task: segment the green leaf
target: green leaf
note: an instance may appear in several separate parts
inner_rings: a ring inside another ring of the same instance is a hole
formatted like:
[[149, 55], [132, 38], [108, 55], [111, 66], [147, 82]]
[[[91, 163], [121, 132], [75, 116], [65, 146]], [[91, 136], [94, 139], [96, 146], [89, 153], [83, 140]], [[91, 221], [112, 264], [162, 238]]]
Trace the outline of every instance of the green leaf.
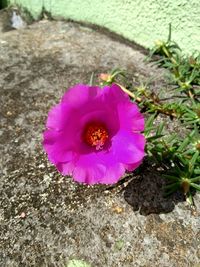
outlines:
[[161, 136], [161, 134], [164, 128], [164, 122], [161, 122], [156, 131], [156, 136]]
[[200, 169], [196, 169], [195, 168], [194, 173], [198, 175], [199, 173], [200, 175]]
[[190, 159], [190, 163], [194, 165], [195, 164], [197, 159], [199, 155], [199, 151], [196, 151], [193, 156], [191, 160]]
[[167, 185], [163, 187], [165, 190], [174, 189], [178, 188], [176, 187], [180, 185], [180, 182], [175, 182], [177, 183], [174, 183]]
[[170, 42], [171, 40], [171, 23], [169, 23], [169, 32], [167, 42]]
[[189, 179], [191, 183], [200, 181], [200, 176], [196, 176], [198, 177], [192, 178]]
[[162, 177], [163, 177], [170, 180], [175, 181], [179, 181], [180, 179], [181, 178], [171, 175], [166, 175], [168, 174], [164, 175], [166, 174], [162, 175]]
[[124, 241], [120, 239], [121, 240], [116, 241], [115, 245], [115, 249], [120, 250], [122, 249], [124, 245]]
[[189, 170], [192, 175], [194, 168], [194, 166], [199, 155], [199, 151], [196, 151], [193, 156], [189, 163]]
[[148, 142], [149, 141], [155, 140], [164, 136], [165, 135], [153, 135], [155, 136], [151, 136], [146, 138]]
[[190, 186], [191, 186], [197, 190], [200, 191], [200, 185], [194, 184], [196, 183], [191, 183]]
[[93, 85], [94, 77], [94, 72], [92, 72], [89, 83], [89, 86], [92, 86]]
[[154, 114], [152, 115], [148, 118], [148, 119], [145, 124], [145, 132], [144, 130], [145, 136], [148, 136], [150, 134], [151, 130], [150, 129], [152, 128], [155, 117], [155, 114]]
[[180, 189], [180, 187], [178, 183], [177, 185], [170, 189], [165, 192], [164, 193], [164, 197], [168, 197], [169, 196], [175, 192], [179, 189]]
[[175, 139], [177, 136], [177, 134], [175, 133], [173, 134], [169, 137], [168, 137], [166, 141], [169, 143], [170, 143], [175, 140]]
[[150, 133], [151, 131], [152, 130], [156, 128], [153, 126], [149, 127], [145, 127], [145, 129], [144, 133], [146, 134], [147, 132]]
[[189, 138], [185, 138], [184, 140], [177, 150], [177, 152], [181, 152], [186, 148], [190, 141]]
[[176, 157], [179, 159], [180, 163], [181, 163], [186, 166], [188, 166], [188, 162], [183, 156], [183, 154], [176, 154]]
[[117, 76], [117, 75], [121, 75], [125, 77], [125, 74], [123, 70], [119, 69], [113, 69], [111, 72], [112, 79], [113, 78]]
[[66, 267], [91, 267], [91, 265], [82, 260], [72, 259], [74, 260], [70, 260]]

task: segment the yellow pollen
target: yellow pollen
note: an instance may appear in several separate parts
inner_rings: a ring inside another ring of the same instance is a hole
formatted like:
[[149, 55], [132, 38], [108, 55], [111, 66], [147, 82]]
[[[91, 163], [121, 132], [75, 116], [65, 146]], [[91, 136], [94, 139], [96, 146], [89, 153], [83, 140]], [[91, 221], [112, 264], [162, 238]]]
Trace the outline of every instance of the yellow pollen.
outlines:
[[102, 147], [105, 143], [108, 138], [108, 133], [106, 128], [103, 124], [99, 123], [95, 123], [93, 122], [88, 124], [85, 129], [84, 134], [83, 136], [86, 143], [91, 146], [95, 146], [97, 150], [101, 149]]

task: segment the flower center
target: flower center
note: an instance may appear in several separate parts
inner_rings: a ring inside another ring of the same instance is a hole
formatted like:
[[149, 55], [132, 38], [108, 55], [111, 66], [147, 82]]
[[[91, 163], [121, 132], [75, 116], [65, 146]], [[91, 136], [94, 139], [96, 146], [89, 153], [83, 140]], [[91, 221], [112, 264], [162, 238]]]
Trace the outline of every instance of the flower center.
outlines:
[[94, 123], [89, 123], [86, 127], [84, 133], [84, 139], [87, 144], [91, 146], [95, 146], [97, 150], [102, 149], [102, 147], [105, 143], [108, 138], [108, 133], [106, 128], [103, 124], [99, 123], [98, 123], [92, 122]]

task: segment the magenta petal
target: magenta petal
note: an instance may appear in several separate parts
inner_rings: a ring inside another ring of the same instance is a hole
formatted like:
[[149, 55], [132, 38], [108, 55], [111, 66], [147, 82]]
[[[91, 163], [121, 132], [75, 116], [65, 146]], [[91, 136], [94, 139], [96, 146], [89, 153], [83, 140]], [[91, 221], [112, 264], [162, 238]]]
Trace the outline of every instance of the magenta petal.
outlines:
[[57, 104], [59, 105], [57, 105], [50, 110], [48, 116], [46, 127], [49, 128], [57, 130], [59, 130], [61, 125], [62, 125], [62, 114], [61, 105]]
[[68, 175], [68, 176], [73, 174], [73, 171], [75, 167], [75, 162], [72, 160], [69, 162], [58, 163], [56, 166], [59, 171], [64, 175]]
[[120, 124], [120, 128], [125, 130], [138, 132], [144, 130], [144, 119], [143, 115], [139, 112], [139, 109], [135, 103], [131, 102], [127, 94], [124, 92], [122, 90], [118, 85], [114, 84], [113, 85], [105, 87], [104, 87], [102, 95], [105, 103], [109, 103], [110, 109], [110, 113], [117, 108], [117, 114], [113, 114], [113, 118], [114, 116], [119, 118]]
[[101, 183], [106, 184], [112, 184], [117, 183], [120, 179], [125, 173], [125, 168], [124, 164], [121, 163], [116, 161], [113, 155], [112, 156], [112, 161], [111, 159], [108, 161], [106, 175], [101, 179]]
[[118, 85], [114, 84], [110, 85], [112, 86], [105, 86], [103, 89], [102, 94], [104, 98], [104, 101], [108, 103], [110, 102], [111, 105], [115, 105], [117, 107], [118, 104], [121, 103], [126, 102], [130, 102], [130, 100], [127, 94], [123, 91], [122, 90]]
[[[44, 133], [43, 147], [48, 155], [49, 159], [63, 175], [72, 175], [75, 181], [90, 184], [100, 183], [111, 184], [116, 183], [124, 174], [126, 170], [133, 170], [139, 166], [145, 154], [144, 150], [145, 142], [144, 136], [138, 132], [144, 131], [144, 119], [136, 104], [131, 102], [127, 94], [124, 93], [118, 85], [107, 86], [102, 89], [98, 87], [93, 87], [79, 84], [74, 87], [69, 89], [62, 98], [61, 102], [51, 109], [49, 113], [46, 125], [47, 129]], [[91, 123], [99, 123], [105, 126], [108, 136], [105, 143], [100, 147], [96, 147], [86, 141], [84, 135], [85, 127]]]
[[111, 184], [116, 183], [125, 172], [125, 169], [122, 163], [117, 162], [111, 152], [106, 152], [102, 151], [100, 152], [96, 152], [89, 154], [85, 155], [81, 155], [79, 160], [76, 163], [76, 167], [74, 170], [73, 174], [74, 180], [82, 183], [91, 184], [101, 183], [106, 184]]
[[48, 155], [49, 160], [56, 164], [59, 162], [64, 162], [72, 160], [74, 156], [74, 152], [64, 147], [64, 146], [61, 142], [62, 138], [61, 133], [56, 131], [50, 130], [48, 130], [44, 132], [44, 137], [43, 146]]
[[95, 86], [90, 86], [82, 84], [77, 84], [77, 85], [73, 87], [68, 89], [66, 93], [64, 95], [62, 99], [62, 103], [68, 103], [66, 104], [77, 109], [84, 103], [84, 104], [90, 101], [92, 101], [96, 99], [101, 94], [101, 90], [99, 87]]
[[120, 103], [118, 106], [118, 111], [120, 123], [120, 128], [129, 131], [139, 132], [144, 130], [144, 126], [145, 124], [143, 115], [140, 113], [138, 108], [136, 104], [127, 101], [127, 102]]
[[142, 161], [143, 160], [141, 160], [137, 162], [132, 164], [127, 164], [126, 166], [126, 170], [129, 171], [133, 171], [141, 165]]
[[112, 142], [112, 150], [117, 160], [125, 164], [132, 164], [141, 160], [142, 160], [145, 154], [144, 152], [145, 140], [144, 136], [142, 134], [134, 133], [129, 132], [121, 130], [113, 137]]
[[100, 161], [102, 160], [99, 160], [97, 153], [93, 152], [94, 153], [84, 154], [86, 155], [81, 155], [79, 159], [76, 163], [76, 166], [73, 172], [73, 174], [74, 180], [82, 183], [91, 184], [99, 183], [100, 180], [101, 182], [101, 178], [105, 176], [106, 168], [106, 167], [103, 162]]

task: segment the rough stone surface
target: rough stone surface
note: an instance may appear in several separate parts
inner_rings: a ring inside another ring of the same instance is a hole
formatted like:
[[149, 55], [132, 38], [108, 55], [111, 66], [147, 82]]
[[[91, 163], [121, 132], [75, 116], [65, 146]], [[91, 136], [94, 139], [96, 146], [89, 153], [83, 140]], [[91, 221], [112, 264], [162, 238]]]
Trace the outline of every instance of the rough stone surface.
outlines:
[[154, 170], [148, 163], [144, 164], [142, 174], [129, 174], [129, 179], [123, 191], [120, 186], [110, 190], [105, 186], [96, 186], [90, 187], [74, 183], [71, 178], [61, 176], [48, 161], [41, 145], [43, 131], [48, 111], [52, 105], [56, 104], [66, 89], [78, 82], [88, 82], [92, 72], [96, 74], [117, 67], [125, 68], [128, 72], [132, 83], [136, 84], [140, 81], [148, 80], [153, 77], [155, 81], [151, 85], [158, 90], [162, 84], [161, 71], [144, 62], [144, 55], [139, 51], [100, 33], [73, 23], [48, 21], [43, 20], [24, 29], [0, 33], [0, 147], [1, 153], [0, 200], [0, 266], [4, 267], [29, 266], [41, 267], [46, 266], [67, 266], [67, 262], [71, 259], [83, 259], [94, 267], [129, 267], [150, 266], [175, 267], [198, 266], [200, 259], [200, 237], [199, 233], [200, 223], [200, 199], [198, 195], [195, 196], [196, 209], [190, 207], [179, 194], [167, 199], [163, 198], [161, 189], [164, 182], [161, 178], [158, 170]]

